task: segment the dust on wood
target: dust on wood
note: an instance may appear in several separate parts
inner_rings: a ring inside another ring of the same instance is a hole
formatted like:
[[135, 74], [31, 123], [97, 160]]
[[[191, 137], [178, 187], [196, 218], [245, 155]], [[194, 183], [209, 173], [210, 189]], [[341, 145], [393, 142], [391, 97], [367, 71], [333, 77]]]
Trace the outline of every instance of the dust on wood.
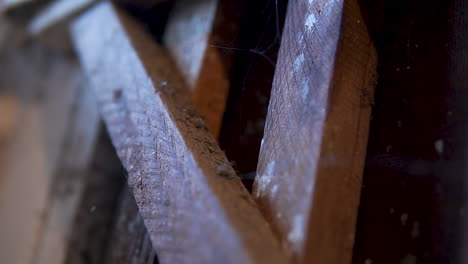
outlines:
[[264, 213], [272, 222], [275, 230], [281, 238], [283, 243], [298, 263], [350, 263], [354, 238], [354, 229], [359, 199], [371, 108], [371, 93], [376, 64], [376, 55], [364, 24], [356, 1], [302, 1], [290, 1], [284, 30], [257, 171], [254, 193]]
[[[78, 20], [73, 28], [74, 39], [83, 65], [91, 79], [101, 106], [101, 111], [118, 154], [129, 174], [128, 180], [161, 262], [166, 263], [199, 263], [214, 262], [237, 263], [287, 263], [280, 246], [252, 199], [246, 200], [240, 197], [248, 194], [238, 178], [227, 179], [216, 174], [217, 167], [227, 161], [213, 137], [206, 131], [198, 128], [187, 118], [190, 107], [190, 93], [166, 56], [126, 15], [107, 2], [99, 5]], [[115, 89], [122, 89], [122, 99], [114, 101]], [[100, 27], [89, 26], [96, 24], [104, 25]], [[116, 52], [124, 56], [112, 56]], [[221, 248], [214, 245], [225, 245]]]

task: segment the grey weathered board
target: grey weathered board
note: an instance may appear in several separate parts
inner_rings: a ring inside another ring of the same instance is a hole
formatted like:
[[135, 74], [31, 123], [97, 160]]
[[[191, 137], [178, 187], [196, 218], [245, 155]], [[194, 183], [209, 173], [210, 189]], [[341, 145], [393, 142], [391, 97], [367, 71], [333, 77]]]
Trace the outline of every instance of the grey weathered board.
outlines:
[[74, 24], [73, 31], [74, 40], [83, 65], [94, 87], [103, 117], [122, 163], [129, 173], [128, 181], [159, 257], [161, 263], [288, 263], [277, 239], [272, 234], [269, 224], [265, 221], [252, 198], [243, 186], [213, 138], [191, 108], [190, 95], [174, 66], [159, 47], [129, 18], [107, 1], [99, 5], [84, 15]]
[[[196, 110], [201, 113], [206, 124], [216, 139], [221, 128], [228, 87], [227, 73], [232, 62], [222, 63], [219, 52], [214, 48], [209, 46], [211, 42], [224, 40], [233, 42], [238, 32], [238, 28], [232, 16], [232, 8], [234, 1], [224, 1], [218, 5], [218, 1], [179, 1], [172, 11], [165, 33], [165, 46], [176, 62], [186, 81], [191, 88], [192, 96]], [[120, 207], [116, 220], [117, 224], [113, 231], [112, 242], [107, 263], [125, 263], [129, 262], [136, 263], [152, 263], [156, 254], [149, 239], [147, 231], [131, 192], [126, 190], [121, 196]], [[231, 22], [229, 30], [221, 26]], [[225, 53], [222, 58], [225, 62], [229, 58]], [[193, 29], [202, 27], [198, 30]]]
[[292, 256], [300, 263], [349, 263], [351, 259], [355, 226], [367, 140], [373, 92], [376, 55], [355, 0], [325, 1], [290, 0], [281, 45], [258, 166], [254, 194], [261, 207]]

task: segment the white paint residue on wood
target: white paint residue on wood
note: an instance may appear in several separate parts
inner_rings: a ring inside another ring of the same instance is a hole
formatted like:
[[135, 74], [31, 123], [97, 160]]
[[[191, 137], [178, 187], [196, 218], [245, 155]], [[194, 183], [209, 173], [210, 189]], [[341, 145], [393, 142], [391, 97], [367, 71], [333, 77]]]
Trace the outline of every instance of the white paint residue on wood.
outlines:
[[304, 216], [300, 214], [301, 215], [296, 215], [293, 219], [293, 224], [288, 235], [288, 239], [291, 244], [294, 245], [301, 243], [304, 239]]
[[301, 53], [299, 56], [297, 56], [294, 62], [294, 71], [297, 72], [301, 69], [304, 62], [305, 57], [303, 56], [305, 55]]
[[268, 187], [271, 182], [274, 169], [275, 169], [275, 163], [276, 162], [272, 161], [267, 166], [264, 173], [259, 177], [258, 186], [258, 190], [256, 194], [258, 196], [262, 195], [267, 189], [268, 191]]
[[307, 18], [305, 22], [305, 27], [306, 25], [307, 30], [311, 31], [317, 22], [317, 20], [314, 14], [312, 12]]

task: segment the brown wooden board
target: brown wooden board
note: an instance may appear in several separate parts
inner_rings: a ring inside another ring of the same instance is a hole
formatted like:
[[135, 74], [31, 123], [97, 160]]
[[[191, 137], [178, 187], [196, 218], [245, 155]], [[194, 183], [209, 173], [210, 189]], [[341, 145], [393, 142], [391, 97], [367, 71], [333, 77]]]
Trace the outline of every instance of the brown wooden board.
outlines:
[[337, 1], [302, 1], [289, 1], [288, 9], [272, 92], [254, 188], [254, 194], [265, 214], [289, 251], [299, 263], [349, 263], [351, 259], [355, 226], [371, 109], [376, 61], [375, 51], [368, 35], [357, 4], [355, 0]]
[[79, 19], [73, 27], [74, 40], [83, 65], [94, 87], [103, 116], [118, 154], [129, 174], [128, 181], [157, 252], [161, 263], [288, 263], [279, 245], [249, 194], [238, 179], [212, 136], [203, 128], [191, 107], [189, 93], [174, 67], [157, 45], [124, 14], [108, 3], [102, 3]]
[[[204, 115], [204, 120], [216, 138], [221, 126], [228, 86], [227, 73], [232, 63], [229, 59], [233, 56], [221, 55], [218, 50], [209, 46], [215, 41], [219, 42], [228, 38], [230, 43], [235, 43], [238, 31], [236, 16], [232, 14], [234, 7], [238, 8], [239, 2], [235, 1], [223, 1], [220, 6], [218, 1], [179, 1], [172, 12], [171, 18], [165, 32], [167, 49], [172, 52], [173, 58], [185, 63], [179, 64], [179, 68], [189, 70], [194, 67], [198, 69], [192, 78], [192, 98], [195, 102], [195, 108]], [[122, 194], [120, 209], [117, 216], [117, 224], [113, 231], [112, 243], [109, 254], [108, 263], [147, 262], [152, 263], [156, 254], [152, 247], [147, 231], [131, 192], [127, 191]], [[205, 30], [191, 31], [196, 25], [203, 27]], [[189, 74], [185, 72], [185, 80], [188, 81]], [[230, 27], [226, 29], [225, 24], [230, 22]], [[170, 42], [167, 37], [171, 34]], [[189, 49], [186, 53], [182, 51]], [[200, 46], [204, 51], [200, 50]]]
[[468, 113], [466, 101], [468, 97], [467, 82], [467, 32], [466, 1], [446, 1], [428, 0], [406, 1], [383, 1], [363, 0], [361, 5], [377, 47], [379, 59], [378, 72], [379, 76], [371, 125], [368, 151], [364, 176], [354, 252], [353, 263], [467, 263], [463, 255], [467, 253], [464, 241], [466, 221], [466, 172]]

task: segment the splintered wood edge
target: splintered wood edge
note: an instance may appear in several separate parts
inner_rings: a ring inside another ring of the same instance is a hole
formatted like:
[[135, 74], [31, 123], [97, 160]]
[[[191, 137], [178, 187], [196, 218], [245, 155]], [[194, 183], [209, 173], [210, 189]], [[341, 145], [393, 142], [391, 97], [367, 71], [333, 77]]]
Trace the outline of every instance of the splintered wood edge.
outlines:
[[196, 108], [204, 117], [205, 122], [213, 134], [217, 137], [220, 130], [225, 108], [229, 87], [229, 82], [217, 48], [210, 47], [211, 38], [218, 11], [218, 0], [205, 0], [199, 1], [183, 0], [177, 2], [170, 16], [164, 37], [164, 43], [167, 49], [172, 56], [192, 92], [193, 103]]
[[154, 246], [162, 263], [288, 263], [279, 243], [272, 233], [269, 224], [264, 220], [255, 203], [235, 173], [214, 139], [203, 127], [191, 108], [189, 93], [170, 61], [154, 42], [125, 15], [111, 4], [107, 2], [99, 4], [73, 24], [72, 33], [82, 64], [92, 83], [100, 106], [100, 110], [119, 156], [128, 173], [128, 182], [131, 187]]
[[314, 1], [299, 0], [290, 2], [287, 15], [270, 102], [254, 187], [254, 194], [265, 216], [271, 220], [274, 229], [288, 248], [288, 252], [300, 263], [350, 263], [354, 239], [354, 234], [369, 126], [376, 64], [376, 52], [370, 40], [356, 0]]

